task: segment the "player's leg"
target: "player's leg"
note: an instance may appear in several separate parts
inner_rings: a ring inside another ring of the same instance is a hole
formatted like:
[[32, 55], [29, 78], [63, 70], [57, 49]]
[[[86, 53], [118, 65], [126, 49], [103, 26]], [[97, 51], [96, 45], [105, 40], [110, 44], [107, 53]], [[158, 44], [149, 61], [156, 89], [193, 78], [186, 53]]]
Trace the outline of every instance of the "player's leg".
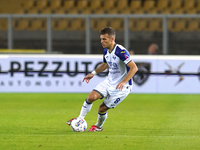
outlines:
[[105, 105], [103, 102], [99, 107], [98, 115], [97, 122], [95, 125], [96, 126], [99, 128], [103, 128], [102, 127], [104, 123], [107, 118], [107, 112], [109, 108], [106, 106]]
[[[97, 92], [93, 90], [89, 95], [86, 100], [85, 100], [83, 104], [79, 115], [78, 118], [83, 119], [84, 119], [87, 113], [91, 110], [93, 102], [98, 99], [102, 98], [102, 96]], [[72, 121], [73, 120], [76, 118], [72, 118], [72, 119], [67, 121], [66, 123], [70, 126]]]
[[[84, 102], [81, 109], [80, 113], [79, 118], [84, 118], [89, 111], [91, 110], [93, 102], [99, 99], [101, 99], [107, 96], [106, 84], [107, 82], [105, 79], [104, 81], [99, 83], [89, 95], [85, 101]], [[71, 123], [73, 119], [70, 120], [66, 122], [68, 123], [66, 124], [71, 125]]]
[[98, 114], [97, 121], [97, 123], [95, 125], [91, 126], [91, 128], [87, 131], [93, 131], [91, 132], [99, 131], [103, 131], [103, 125], [107, 118], [107, 112], [109, 108], [103, 103], [99, 106]]
[[90, 110], [92, 106], [93, 102], [99, 99], [101, 99], [107, 96], [106, 84], [107, 82], [105, 79], [104, 81], [99, 83], [93, 90], [89, 95], [85, 101], [83, 105], [80, 113], [79, 118], [84, 118], [85, 116]]
[[85, 101], [84, 102], [81, 109], [80, 113], [79, 118], [84, 119], [84, 118], [89, 111], [91, 110], [92, 106], [92, 105], [94, 101], [99, 99], [103, 97], [97, 92], [93, 90], [89, 95]]
[[79, 118], [84, 118], [85, 116], [90, 110], [92, 106], [93, 102], [99, 99], [101, 99], [107, 96], [107, 92], [106, 87], [107, 82], [105, 79], [104, 81], [99, 83], [93, 90], [89, 95], [85, 101], [83, 105], [80, 113]]
[[97, 121], [97, 123], [90, 128], [89, 131], [102, 131], [103, 129], [103, 125], [107, 118], [107, 113], [108, 109], [113, 108], [114, 108], [119, 104], [127, 97], [130, 92], [130, 88], [132, 87], [126, 87], [122, 89], [124, 90], [120, 91], [120, 93], [118, 89], [114, 89], [109, 92], [109, 96], [107, 97], [106, 98], [102, 104], [100, 105], [99, 110]]

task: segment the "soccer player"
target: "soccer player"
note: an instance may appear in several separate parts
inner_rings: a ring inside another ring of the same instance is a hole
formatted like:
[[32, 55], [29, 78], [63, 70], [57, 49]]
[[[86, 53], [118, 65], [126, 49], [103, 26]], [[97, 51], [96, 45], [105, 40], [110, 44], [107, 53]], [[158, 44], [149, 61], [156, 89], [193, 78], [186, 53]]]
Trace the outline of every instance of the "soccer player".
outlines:
[[[107, 28], [103, 28], [100, 32], [100, 37], [102, 46], [104, 49], [103, 59], [103, 63], [93, 71], [89, 74], [84, 77], [83, 82], [89, 83], [90, 79], [92, 79], [96, 74], [101, 72], [107, 69], [109, 69], [109, 73], [106, 79], [98, 84], [89, 95], [85, 101], [84, 102], [80, 112], [79, 118], [83, 119], [90, 110], [94, 101], [105, 98], [103, 102], [100, 105], [98, 111], [98, 115], [97, 122], [94, 126], [93, 124], [89, 130], [90, 131], [103, 131], [103, 125], [105, 121], [107, 118], [107, 111], [112, 108], [114, 108], [126, 98], [130, 92], [132, 88], [132, 84], [133, 84], [132, 78], [137, 71], [138, 70], [136, 65], [132, 60], [127, 50], [121, 45], [115, 43], [115, 30], [110, 27], [105, 27]], [[68, 123], [66, 124], [71, 125], [72, 119], [66, 122]]]

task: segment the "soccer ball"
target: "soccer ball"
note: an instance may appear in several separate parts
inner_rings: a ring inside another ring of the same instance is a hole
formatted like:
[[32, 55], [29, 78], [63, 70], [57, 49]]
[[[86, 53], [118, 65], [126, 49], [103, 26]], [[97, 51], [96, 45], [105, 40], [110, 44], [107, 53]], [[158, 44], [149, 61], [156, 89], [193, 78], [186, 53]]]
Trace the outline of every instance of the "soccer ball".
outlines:
[[84, 132], [87, 128], [87, 123], [85, 119], [75, 118], [76, 119], [72, 120], [71, 125], [71, 129], [75, 132]]

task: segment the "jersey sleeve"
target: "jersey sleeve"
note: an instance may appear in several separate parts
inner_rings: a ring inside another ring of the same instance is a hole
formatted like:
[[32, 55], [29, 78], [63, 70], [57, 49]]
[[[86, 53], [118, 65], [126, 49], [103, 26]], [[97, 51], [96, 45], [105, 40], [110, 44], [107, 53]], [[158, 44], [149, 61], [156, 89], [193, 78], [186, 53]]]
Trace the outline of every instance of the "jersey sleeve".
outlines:
[[120, 59], [121, 60], [126, 64], [127, 64], [131, 61], [133, 60], [130, 58], [130, 55], [126, 49], [121, 49], [118, 47], [117, 46], [116, 53], [116, 54]]

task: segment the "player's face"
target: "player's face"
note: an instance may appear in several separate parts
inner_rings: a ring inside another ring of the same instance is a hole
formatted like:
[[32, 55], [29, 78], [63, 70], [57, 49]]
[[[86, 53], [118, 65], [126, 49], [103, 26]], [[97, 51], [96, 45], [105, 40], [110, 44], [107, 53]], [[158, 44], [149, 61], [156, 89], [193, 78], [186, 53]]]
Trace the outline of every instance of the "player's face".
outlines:
[[107, 48], [110, 49], [112, 45], [112, 43], [114, 39], [114, 38], [109, 37], [108, 34], [102, 34], [101, 36], [100, 34], [101, 43], [103, 47], [103, 48]]

